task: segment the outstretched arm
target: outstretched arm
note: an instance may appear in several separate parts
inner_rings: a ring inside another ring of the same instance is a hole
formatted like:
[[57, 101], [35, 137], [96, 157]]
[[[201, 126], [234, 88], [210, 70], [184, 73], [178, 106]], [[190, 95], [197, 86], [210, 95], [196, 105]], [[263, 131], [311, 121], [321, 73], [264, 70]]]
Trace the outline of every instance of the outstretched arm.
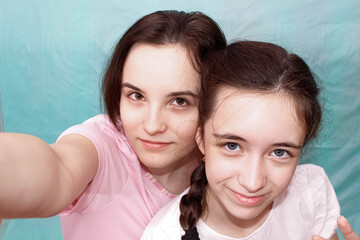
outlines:
[[90, 140], [78, 134], [70, 134], [65, 136], [57, 143], [49, 145], [40, 139], [31, 135], [8, 133], [0, 133], [0, 218], [48, 217], [57, 214], [67, 207], [84, 189], [96, 174], [98, 164], [96, 149]]
[[[345, 239], [346, 240], [360, 240], [360, 238], [353, 230], [350, 224], [345, 217], [341, 216], [340, 216], [337, 221], [339, 228]], [[312, 240], [325, 240], [325, 239], [319, 236], [313, 236]], [[337, 239], [336, 237], [335, 239]]]

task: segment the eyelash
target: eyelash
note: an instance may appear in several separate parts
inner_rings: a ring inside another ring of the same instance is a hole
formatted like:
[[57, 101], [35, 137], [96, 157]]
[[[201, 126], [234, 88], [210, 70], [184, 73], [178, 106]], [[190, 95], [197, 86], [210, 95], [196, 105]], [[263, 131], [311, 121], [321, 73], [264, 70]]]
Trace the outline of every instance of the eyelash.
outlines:
[[[291, 153], [283, 149], [276, 149], [271, 152], [271, 156], [281, 159], [285, 159], [294, 156]], [[240, 145], [234, 142], [227, 142], [225, 143], [220, 143], [219, 146], [225, 147], [226, 150], [232, 152], [238, 151], [242, 151], [242, 149]], [[281, 156], [277, 156], [275, 152], [277, 151], [282, 151], [281, 153], [284, 155], [285, 153], [285, 156]], [[230, 146], [232, 147], [229, 147]]]
[[[129, 94], [129, 96], [132, 100], [136, 100], [141, 101], [144, 99], [144, 96], [141, 94], [137, 92], [133, 92]], [[141, 97], [141, 99], [139, 99], [135, 96], [137, 95], [140, 95]]]
[[[234, 142], [226, 142], [224, 143], [219, 143], [220, 148], [221, 147], [224, 147], [226, 150], [231, 152], [240, 151], [242, 150], [240, 145]], [[232, 147], [229, 147], [230, 146]]]
[[[189, 103], [186, 99], [178, 97], [176, 98], [175, 98], [170, 102], [173, 104], [179, 107], [184, 107], [189, 105]], [[144, 96], [140, 93], [136, 92], [133, 92], [128, 95], [132, 100], [138, 101], [142, 101], [145, 100]], [[177, 101], [179, 101], [179, 100], [183, 102], [183, 104], [178, 103]], [[137, 96], [141, 97], [140, 99], [138, 98], [137, 97]]]
[[[189, 105], [189, 103], [186, 99], [178, 97], [178, 98], [173, 99], [171, 102], [172, 104], [175, 103], [173, 104], [180, 107], [184, 107]], [[180, 104], [176, 102], [179, 100], [183, 102], [183, 104]]]
[[[292, 157], [292, 154], [289, 152], [285, 150], [281, 149], [275, 149], [275, 150], [271, 152], [271, 156], [273, 156], [277, 158], [285, 158]], [[282, 151], [283, 154], [286, 154], [286, 156], [277, 156], [275, 153], [275, 151]]]

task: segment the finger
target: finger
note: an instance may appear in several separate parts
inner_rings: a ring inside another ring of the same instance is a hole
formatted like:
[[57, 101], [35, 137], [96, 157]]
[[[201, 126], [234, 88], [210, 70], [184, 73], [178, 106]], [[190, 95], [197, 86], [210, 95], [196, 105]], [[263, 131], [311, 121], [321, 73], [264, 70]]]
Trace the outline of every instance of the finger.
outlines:
[[346, 218], [342, 216], [341, 215], [338, 219], [338, 225], [345, 239], [346, 240], [360, 240], [360, 239], [353, 230], [350, 224]]
[[325, 239], [319, 236], [315, 235], [313, 237], [312, 235], [312, 240], [325, 240]]

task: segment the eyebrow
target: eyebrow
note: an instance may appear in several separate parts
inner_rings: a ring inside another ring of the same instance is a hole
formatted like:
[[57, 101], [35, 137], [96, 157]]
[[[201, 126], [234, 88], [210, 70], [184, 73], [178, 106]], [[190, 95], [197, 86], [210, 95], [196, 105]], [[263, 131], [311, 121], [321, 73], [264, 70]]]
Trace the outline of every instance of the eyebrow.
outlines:
[[198, 95], [190, 91], [179, 91], [175, 92], [172, 92], [167, 95], [169, 97], [174, 97], [183, 95], [192, 96], [194, 98], [198, 99], [199, 97]]
[[[183, 95], [192, 96], [194, 98], [198, 99], [199, 97], [198, 95], [190, 91], [175, 91], [177, 92], [172, 92], [168, 94], [167, 93], [167, 97], [174, 97]], [[125, 87], [127, 87], [139, 92], [144, 92], [141, 89], [129, 83], [124, 83], [120, 86]]]
[[[231, 134], [217, 134], [215, 133], [212, 135], [219, 139], [239, 140], [241, 141], [248, 142], [245, 139], [239, 136]], [[285, 147], [297, 149], [301, 149], [303, 147], [300, 145], [298, 145], [294, 143], [290, 142], [279, 142], [281, 143], [276, 143], [272, 144], [272, 146], [277, 147]]]
[[139, 92], [141, 92], [143, 91], [139, 88], [129, 83], [123, 83], [122, 82], [121, 87], [127, 87]]
[[236, 140], [240, 140], [246, 142], [248, 142], [245, 139], [239, 136], [231, 134], [218, 134], [214, 133], [213, 136], [217, 137], [215, 138], [224, 139]]
[[280, 142], [282, 143], [277, 143], [273, 144], [273, 146], [278, 147], [287, 147], [297, 149], [301, 149], [302, 147], [303, 146], [299, 145], [289, 142]]

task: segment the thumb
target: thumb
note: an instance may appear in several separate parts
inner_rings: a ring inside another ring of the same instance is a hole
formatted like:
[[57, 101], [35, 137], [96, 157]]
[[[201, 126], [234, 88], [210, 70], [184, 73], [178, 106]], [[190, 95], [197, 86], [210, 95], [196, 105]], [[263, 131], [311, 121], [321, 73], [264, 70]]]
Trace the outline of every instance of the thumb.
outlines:
[[350, 224], [345, 217], [341, 216], [338, 219], [338, 225], [345, 239], [346, 240], [360, 240], [360, 239], [353, 230]]
[[319, 236], [315, 235], [313, 237], [312, 235], [312, 240], [325, 240], [325, 239]]

